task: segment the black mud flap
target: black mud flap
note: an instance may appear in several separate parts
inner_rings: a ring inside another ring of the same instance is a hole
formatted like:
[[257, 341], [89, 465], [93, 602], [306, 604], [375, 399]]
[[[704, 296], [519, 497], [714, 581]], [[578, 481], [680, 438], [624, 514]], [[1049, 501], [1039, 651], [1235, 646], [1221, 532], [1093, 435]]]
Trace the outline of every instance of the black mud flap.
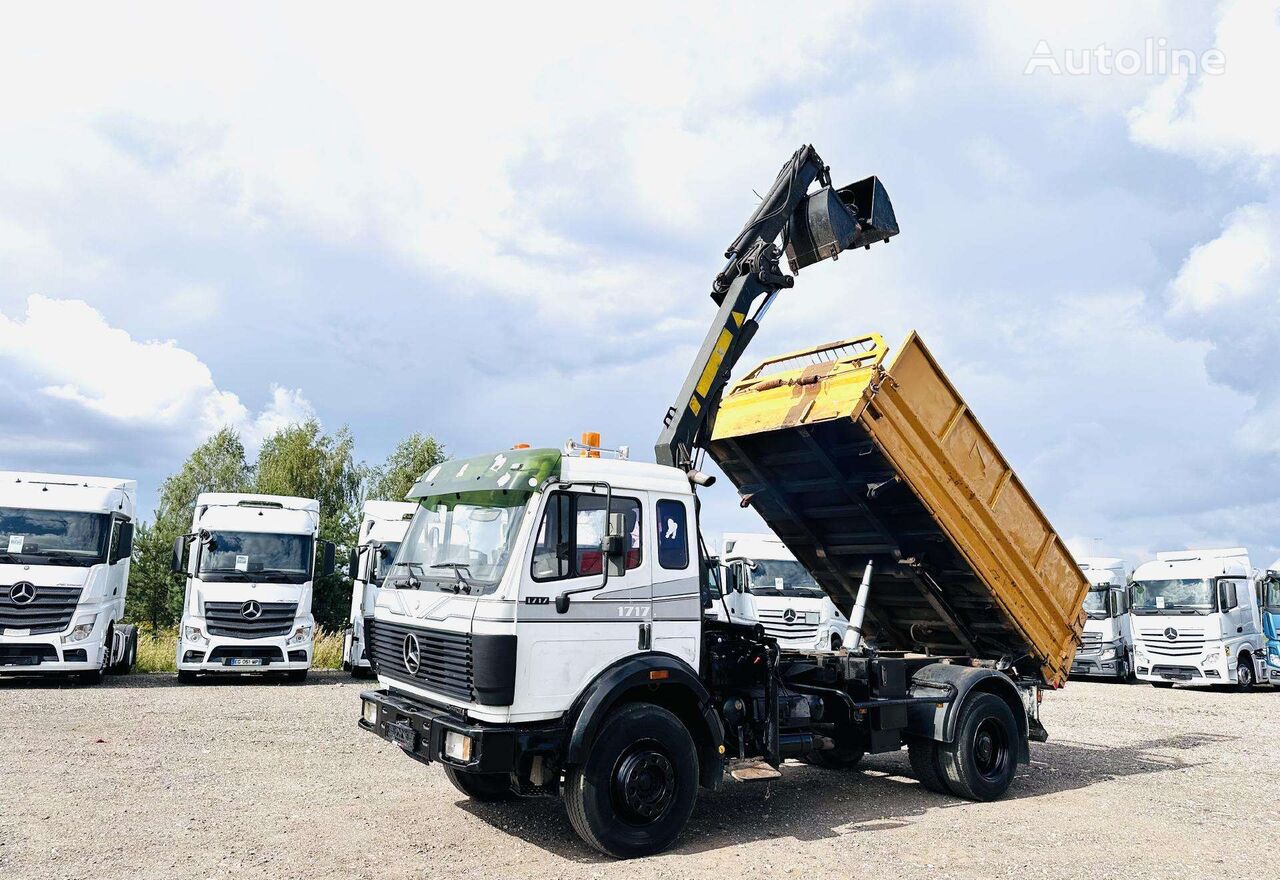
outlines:
[[1043, 743], [1049, 739], [1049, 734], [1038, 719], [1028, 716], [1028, 740]]

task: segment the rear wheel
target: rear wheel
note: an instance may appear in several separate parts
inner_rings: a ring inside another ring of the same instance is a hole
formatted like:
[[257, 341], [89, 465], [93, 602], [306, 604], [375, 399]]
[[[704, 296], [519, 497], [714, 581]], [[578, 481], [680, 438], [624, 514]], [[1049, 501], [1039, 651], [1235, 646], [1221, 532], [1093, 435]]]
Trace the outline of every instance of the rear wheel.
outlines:
[[957, 796], [976, 801], [989, 801], [999, 798], [1007, 791], [1015, 775], [1017, 760], [1018, 727], [1012, 710], [999, 696], [987, 693], [979, 693], [970, 696], [961, 710], [954, 743], [940, 745], [939, 762], [949, 789]]
[[613, 712], [603, 723], [583, 765], [572, 769], [568, 776], [564, 797], [570, 822], [583, 841], [609, 856], [624, 858], [655, 854], [669, 848], [682, 832], [692, 812], [698, 787], [698, 762], [693, 739], [683, 723], [670, 711], [652, 704], [630, 703]]
[[509, 774], [473, 773], [464, 772], [449, 766], [443, 766], [446, 776], [455, 788], [470, 799], [483, 802], [493, 802], [511, 799], [515, 796], [511, 786]]
[[923, 787], [931, 791], [941, 794], [950, 794], [939, 761], [938, 751], [939, 743], [932, 740], [911, 742], [908, 747], [909, 758], [914, 774]]

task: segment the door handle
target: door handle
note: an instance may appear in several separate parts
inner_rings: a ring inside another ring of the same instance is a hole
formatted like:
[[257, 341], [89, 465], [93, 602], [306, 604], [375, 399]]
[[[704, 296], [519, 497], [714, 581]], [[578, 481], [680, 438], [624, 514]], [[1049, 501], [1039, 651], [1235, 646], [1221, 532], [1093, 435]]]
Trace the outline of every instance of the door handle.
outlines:
[[651, 634], [651, 626], [647, 623], [639, 623], [638, 650], [644, 651], [651, 650], [652, 643]]

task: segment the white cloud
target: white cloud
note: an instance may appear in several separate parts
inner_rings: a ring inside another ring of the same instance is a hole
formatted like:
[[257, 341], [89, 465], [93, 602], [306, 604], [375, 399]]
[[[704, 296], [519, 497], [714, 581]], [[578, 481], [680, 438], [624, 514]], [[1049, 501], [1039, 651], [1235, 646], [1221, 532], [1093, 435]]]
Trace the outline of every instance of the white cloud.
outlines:
[[1280, 0], [1234, 0], [1220, 6], [1214, 41], [1225, 57], [1224, 73], [1170, 77], [1129, 115], [1131, 133], [1138, 142], [1169, 151], [1192, 156], [1214, 164], [1245, 162], [1266, 173], [1280, 153], [1280, 115], [1274, 112], [1277, 85], [1280, 81]]
[[50, 399], [70, 403], [104, 419], [140, 431], [155, 430], [199, 438], [227, 424], [239, 428], [251, 442], [286, 424], [315, 414], [300, 391], [272, 386], [272, 399], [260, 413], [252, 414], [235, 393], [218, 388], [207, 365], [173, 341], [135, 340], [127, 331], [109, 325], [102, 314], [81, 300], [56, 300], [35, 294], [28, 298], [25, 316], [13, 319], [0, 312], [0, 358], [8, 361], [14, 372], [29, 378], [34, 390]]
[[1280, 218], [1264, 204], [1252, 204], [1239, 209], [1230, 216], [1221, 235], [1208, 243], [1197, 245], [1191, 250], [1170, 287], [1171, 306], [1175, 314], [1202, 313], [1224, 306], [1254, 300], [1253, 305], [1265, 305], [1264, 297], [1273, 305], [1280, 292], [1280, 264], [1276, 259], [1275, 249], [1280, 243]]

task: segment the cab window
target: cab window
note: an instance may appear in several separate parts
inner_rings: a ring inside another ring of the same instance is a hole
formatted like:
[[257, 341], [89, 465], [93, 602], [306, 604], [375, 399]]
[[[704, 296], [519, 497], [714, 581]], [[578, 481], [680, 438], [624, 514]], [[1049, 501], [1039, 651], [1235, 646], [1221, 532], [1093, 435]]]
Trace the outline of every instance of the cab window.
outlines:
[[689, 557], [686, 507], [683, 502], [665, 499], [657, 501], [656, 510], [658, 533], [658, 555], [659, 565], [664, 569], [684, 569], [688, 567]]
[[[565, 492], [556, 492], [550, 497], [537, 533], [532, 562], [531, 576], [538, 581], [565, 579], [602, 573], [601, 543], [607, 527], [604, 495]], [[638, 499], [613, 496], [609, 511], [623, 516], [624, 523], [625, 569], [630, 570], [640, 566], [642, 558], [641, 507]]]

